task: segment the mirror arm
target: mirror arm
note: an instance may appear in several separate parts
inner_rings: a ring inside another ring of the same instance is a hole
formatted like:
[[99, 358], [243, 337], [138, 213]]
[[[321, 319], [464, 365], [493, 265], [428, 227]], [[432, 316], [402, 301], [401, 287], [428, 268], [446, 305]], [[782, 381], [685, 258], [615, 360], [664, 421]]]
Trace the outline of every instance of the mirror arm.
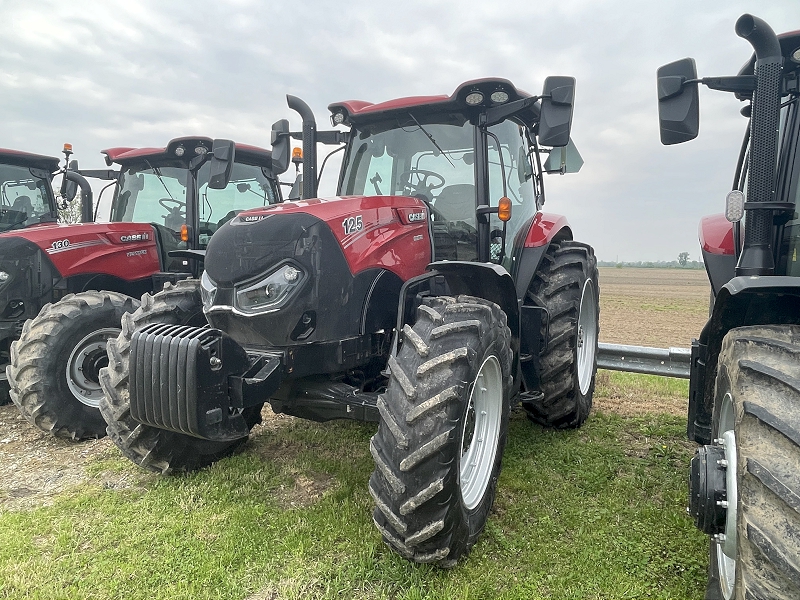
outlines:
[[516, 114], [533, 106], [537, 102], [544, 96], [533, 96], [528, 98], [525, 98], [496, 107], [491, 108], [485, 112], [485, 119], [482, 124], [489, 127], [499, 123]]

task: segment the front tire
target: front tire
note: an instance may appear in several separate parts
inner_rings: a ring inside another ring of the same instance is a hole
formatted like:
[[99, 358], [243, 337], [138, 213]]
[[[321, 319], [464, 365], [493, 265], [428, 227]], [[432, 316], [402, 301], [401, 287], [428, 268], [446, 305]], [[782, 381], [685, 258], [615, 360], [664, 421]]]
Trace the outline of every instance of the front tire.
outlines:
[[74, 440], [104, 437], [106, 424], [99, 411], [99, 403], [102, 393], [99, 383], [99, 370], [107, 364], [106, 344], [109, 339], [118, 335], [122, 316], [135, 310], [139, 304], [135, 299], [115, 292], [100, 292], [90, 291], [66, 296], [56, 303], [45, 305], [38, 315], [24, 324], [20, 339], [11, 344], [11, 361], [6, 370], [11, 398], [28, 421], [38, 428], [57, 437]]
[[800, 365], [800, 326], [754, 326], [732, 329], [723, 340], [716, 383], [712, 432], [715, 443], [724, 449], [727, 463], [725, 467], [726, 502], [724, 531], [711, 541], [707, 600], [757, 598], [784, 600], [800, 598], [800, 380], [797, 376]]
[[[134, 331], [152, 323], [162, 323], [201, 326], [207, 324], [202, 312], [199, 280], [182, 280], [175, 285], [165, 284], [164, 290], [153, 296], [146, 294], [142, 297], [142, 305], [136, 312], [122, 319], [122, 330], [118, 338], [108, 341], [108, 367], [101, 371], [100, 383], [105, 394], [100, 403], [100, 411], [107, 424], [108, 435], [126, 457], [144, 469], [163, 474], [179, 471], [191, 471], [208, 466], [240, 449], [247, 442], [247, 437], [229, 442], [211, 441], [142, 424], [134, 420], [130, 413], [130, 399], [128, 390], [130, 343]], [[250, 428], [261, 421], [261, 405], [245, 409], [244, 416]]]
[[542, 325], [541, 337], [546, 340], [546, 351], [533, 357], [535, 368], [543, 395], [524, 400], [523, 407], [531, 420], [547, 427], [564, 428], [577, 428], [583, 424], [591, 411], [597, 365], [597, 353], [599, 334], [599, 295], [597, 263], [592, 247], [579, 242], [564, 241], [551, 243], [527, 291], [525, 302], [546, 309], [549, 316], [549, 322]]
[[437, 298], [418, 308], [416, 325], [404, 328], [404, 343], [397, 356], [389, 361], [391, 373], [386, 393], [379, 398], [380, 426], [370, 445], [376, 467], [370, 479], [369, 488], [376, 505], [373, 515], [374, 522], [389, 547], [411, 561], [450, 567], [473, 546], [484, 527], [493, 502], [508, 428], [512, 354], [506, 316], [496, 304], [477, 298], [461, 296], [457, 298]]

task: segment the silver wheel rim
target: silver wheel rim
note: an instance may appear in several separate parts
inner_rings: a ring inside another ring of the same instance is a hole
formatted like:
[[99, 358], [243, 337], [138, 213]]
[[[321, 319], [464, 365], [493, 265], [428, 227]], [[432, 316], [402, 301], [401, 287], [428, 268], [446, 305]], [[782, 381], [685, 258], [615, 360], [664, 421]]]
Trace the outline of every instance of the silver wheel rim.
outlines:
[[584, 284], [580, 303], [577, 327], [577, 371], [579, 388], [582, 395], [587, 395], [593, 376], [598, 333], [596, 296], [592, 280], [588, 279]]
[[98, 409], [100, 399], [103, 395], [98, 379], [99, 369], [109, 363], [106, 352], [106, 344], [109, 339], [117, 337], [121, 330], [116, 328], [105, 328], [91, 332], [86, 336], [73, 348], [66, 365], [66, 380], [69, 388], [75, 398], [84, 405]]
[[737, 552], [737, 508], [738, 504], [737, 465], [737, 452], [735, 432], [735, 412], [732, 398], [730, 393], [726, 393], [722, 401], [720, 412], [718, 438], [714, 441], [723, 445], [726, 463], [726, 494], [727, 500], [725, 534], [717, 537], [716, 542], [718, 546], [716, 554], [720, 585], [724, 600], [731, 600], [734, 595]]
[[483, 362], [473, 385], [467, 409], [464, 429], [462, 433], [460, 462], [459, 460], [460, 489], [463, 503], [468, 510], [473, 510], [481, 503], [492, 475], [498, 443], [502, 413], [503, 392], [502, 383], [502, 373], [498, 359], [492, 355]]

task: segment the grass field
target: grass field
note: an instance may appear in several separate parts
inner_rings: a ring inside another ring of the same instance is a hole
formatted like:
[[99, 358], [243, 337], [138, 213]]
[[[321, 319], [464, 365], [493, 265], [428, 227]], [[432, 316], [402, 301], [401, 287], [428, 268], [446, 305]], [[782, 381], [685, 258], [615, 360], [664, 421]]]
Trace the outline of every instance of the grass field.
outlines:
[[[28, 427], [12, 407], [0, 407], [0, 598], [215, 598], [274, 600], [289, 598], [537, 598], [602, 599], [641, 598], [700, 599], [705, 581], [707, 542], [685, 514], [687, 466], [694, 447], [685, 440], [686, 381], [600, 371], [593, 414], [581, 430], [558, 432], [535, 427], [517, 412], [513, 417], [496, 502], [486, 530], [471, 554], [451, 571], [412, 565], [387, 550], [371, 522], [372, 503], [366, 485], [372, 466], [367, 443], [376, 426], [344, 422], [318, 424], [265, 412], [267, 421], [256, 429], [243, 453], [202, 472], [182, 476], [160, 477], [143, 472], [125, 460], [106, 439], [73, 446], [44, 436]], [[708, 292], [696, 283], [681, 283], [681, 276], [695, 277], [697, 272], [650, 275], [637, 285], [632, 269], [604, 269], [601, 274], [602, 341], [685, 346], [700, 329], [693, 323], [680, 332], [672, 326], [706, 311]], [[669, 315], [658, 341], [616, 339], [616, 331], [625, 320], [625, 305], [652, 323], [662, 313]]]

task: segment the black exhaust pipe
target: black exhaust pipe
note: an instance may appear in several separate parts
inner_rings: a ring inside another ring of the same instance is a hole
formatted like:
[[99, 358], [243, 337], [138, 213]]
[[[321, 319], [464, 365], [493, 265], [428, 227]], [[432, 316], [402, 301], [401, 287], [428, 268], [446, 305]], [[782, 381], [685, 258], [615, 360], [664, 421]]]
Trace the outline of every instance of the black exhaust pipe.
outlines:
[[90, 185], [87, 179], [75, 171], [68, 169], [64, 171], [64, 180], [74, 182], [80, 187], [81, 193], [81, 223], [93, 222], [93, 193]]
[[304, 101], [294, 95], [287, 95], [287, 102], [289, 107], [299, 113], [302, 119], [303, 176], [303, 182], [302, 199], [308, 199], [317, 197], [317, 128], [315, 118], [312, 110]]
[[774, 202], [775, 170], [778, 142], [779, 107], [783, 61], [779, 42], [772, 28], [764, 20], [745, 13], [737, 21], [735, 27], [736, 34], [750, 42], [755, 52], [755, 74], [757, 78], [757, 86], [753, 96], [750, 129], [751, 140], [748, 169], [747, 211], [745, 219], [745, 240], [736, 269], [736, 276], [769, 275], [774, 273], [774, 262], [772, 249], [773, 213], [771, 209], [752, 208], [757, 203]]

